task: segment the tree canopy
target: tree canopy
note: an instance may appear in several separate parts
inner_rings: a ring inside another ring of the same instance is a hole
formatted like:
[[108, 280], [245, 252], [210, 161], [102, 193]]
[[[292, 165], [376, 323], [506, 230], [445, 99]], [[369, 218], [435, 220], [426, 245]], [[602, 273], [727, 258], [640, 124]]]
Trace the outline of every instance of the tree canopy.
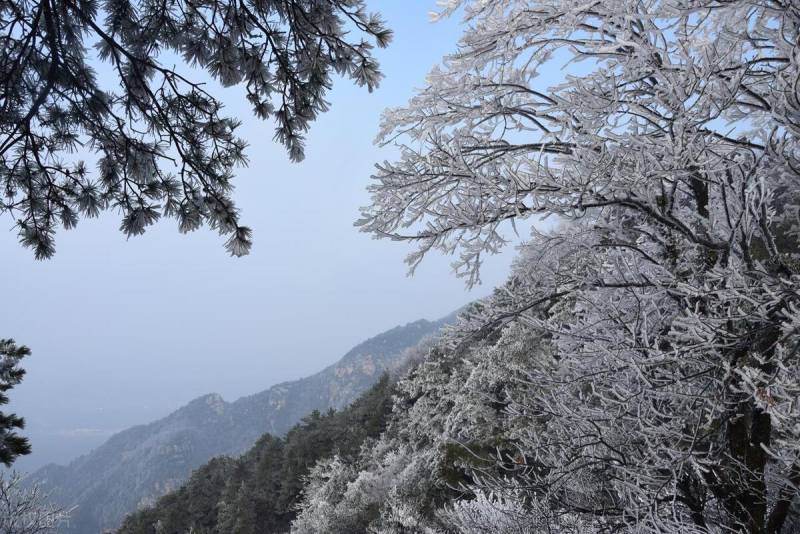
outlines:
[[[386, 111], [380, 139], [400, 145], [401, 157], [378, 166], [360, 226], [374, 235], [418, 244], [408, 261], [413, 268], [431, 249], [458, 254], [457, 270], [475, 284], [482, 256], [505, 245], [501, 225], [529, 216], [551, 216], [558, 222], [552, 230], [536, 231], [521, 251], [509, 281], [466, 320], [425, 371], [411, 378], [405, 438], [374, 451], [410, 450], [402, 456], [366, 454], [349, 483], [412, 470], [385, 495], [371, 529], [385, 533], [459, 526], [460, 532], [478, 532], [504, 515], [508, 532], [720, 532], [775, 533], [792, 531], [791, 512], [800, 506], [800, 360], [798, 210], [800, 206], [800, 11], [796, 3], [777, 0], [607, 0], [576, 3], [570, 0], [445, 1], [443, 16], [463, 9], [468, 24], [457, 50], [432, 72], [425, 87], [403, 108]], [[427, 475], [454, 458], [467, 475], [456, 484], [462, 495], [436, 515], [437, 501], [409, 491], [421, 479], [434, 485], [452, 482]], [[342, 496], [341, 510], [352, 510], [365, 492]], [[560, 82], [547, 87], [539, 74], [562, 71]]]
[[[209, 87], [187, 67], [198, 67], [224, 86], [243, 85], [255, 116], [275, 121], [275, 140], [286, 146], [293, 161], [303, 158], [304, 134], [318, 114], [328, 109], [325, 94], [337, 74], [372, 90], [382, 77], [371, 54], [374, 44], [385, 47], [391, 36], [379, 16], [366, 12], [363, 0], [104, 0], [0, 0], [0, 86], [0, 214], [9, 213], [15, 218], [21, 244], [34, 249], [37, 258], [48, 258], [55, 252], [54, 235], [58, 227], [73, 228], [81, 217], [94, 217], [103, 209], [116, 209], [122, 216], [121, 229], [127, 236], [139, 234], [162, 216], [175, 217], [182, 233], [206, 224], [228, 237], [226, 248], [233, 255], [246, 254], [251, 246], [251, 231], [241, 224], [231, 194], [235, 167], [246, 164], [245, 141], [235, 134], [239, 121], [224, 114], [222, 104]], [[98, 159], [95, 173], [78, 157], [84, 153]]]

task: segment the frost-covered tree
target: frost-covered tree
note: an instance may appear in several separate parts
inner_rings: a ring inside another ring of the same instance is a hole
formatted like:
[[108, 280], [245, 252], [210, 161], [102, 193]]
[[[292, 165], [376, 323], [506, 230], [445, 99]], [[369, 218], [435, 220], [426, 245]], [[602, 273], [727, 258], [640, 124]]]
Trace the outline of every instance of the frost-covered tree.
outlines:
[[[379, 439], [366, 442], [356, 458], [337, 457], [319, 462], [310, 473], [297, 519], [292, 525], [292, 533], [305, 534], [328, 532], [373, 532], [383, 534], [400, 534], [405, 532], [440, 533], [451, 522], [448, 504], [473, 490], [462, 487], [469, 482], [471, 467], [488, 468], [494, 460], [481, 458], [503, 442], [500, 408], [487, 401], [486, 392], [497, 386], [486, 384], [476, 387], [470, 382], [485, 374], [475, 372], [476, 368], [487, 369], [496, 377], [503, 376], [505, 384], [510, 376], [492, 364], [504, 366], [514, 359], [510, 351], [496, 350], [486, 359], [487, 342], [470, 341], [470, 350], [456, 352], [455, 347], [471, 329], [472, 321], [480, 321], [482, 315], [467, 310], [462, 316], [459, 327], [434, 343], [428, 354], [398, 383], [392, 421]], [[532, 344], [525, 343], [517, 351], [521, 357]]]
[[[0, 339], [0, 406], [9, 403], [8, 391], [21, 382], [25, 373], [24, 369], [19, 367], [20, 360], [31, 353], [27, 347], [18, 345], [11, 339]], [[8, 414], [0, 412], [0, 462], [8, 468], [18, 456], [28, 454], [31, 450], [27, 439], [18, 435], [17, 431], [24, 428], [24, 419], [12, 413]]]
[[0, 473], [0, 534], [42, 534], [48, 532], [54, 532], [60, 524], [68, 519], [69, 515], [68, 511], [46, 503], [46, 495], [36, 486], [29, 488], [24, 487], [20, 476], [15, 473], [9, 475]]
[[[53, 255], [55, 229], [75, 227], [80, 217], [94, 217], [103, 209], [115, 209], [122, 214], [121, 230], [128, 235], [140, 234], [162, 215], [177, 218], [182, 233], [206, 224], [229, 237], [226, 246], [231, 255], [247, 254], [251, 241], [250, 230], [241, 224], [231, 196], [234, 167], [246, 164], [245, 141], [235, 134], [239, 121], [224, 114], [221, 102], [191, 67], [204, 71], [224, 86], [241, 85], [256, 116], [276, 121], [275, 139], [286, 146], [293, 161], [302, 159], [304, 135], [310, 124], [328, 105], [324, 97], [336, 73], [372, 90], [381, 77], [371, 53], [374, 44], [385, 47], [391, 36], [379, 16], [366, 12], [363, 0], [101, 0], [3, 0], [0, 4], [0, 164], [1, 212], [15, 217], [21, 243], [33, 248], [38, 259]], [[90, 154], [98, 160], [94, 174], [77, 156]]]
[[[452, 0], [446, 14], [464, 5], [470, 25], [454, 54], [428, 76], [429, 85], [404, 108], [386, 111], [379, 139], [383, 143], [398, 142], [403, 154], [399, 161], [380, 164], [371, 189], [372, 199], [358, 225], [375, 236], [418, 242], [419, 250], [407, 258], [412, 267], [431, 249], [460, 253], [459, 272], [476, 277], [481, 253], [497, 251], [505, 242], [497, 229], [502, 222], [537, 214], [576, 218], [613, 209], [658, 225], [691, 245], [723, 260], [735, 253], [751, 261], [767, 258], [785, 270], [785, 254], [774, 232], [779, 221], [796, 216], [793, 193], [794, 145], [800, 104], [795, 93], [797, 14], [793, 5], [778, 2], [652, 1], [643, 3], [623, 0], [585, 4], [508, 0], [485, 2]], [[562, 84], [542, 88], [536, 83], [540, 72], [570, 64]], [[770, 189], [739, 190], [756, 178], [769, 181]]]
[[[463, 8], [469, 26], [454, 53], [429, 75], [428, 84], [405, 108], [387, 111], [380, 139], [401, 145], [400, 159], [380, 164], [360, 226], [375, 236], [417, 242], [420, 248], [408, 258], [412, 268], [432, 249], [460, 255], [457, 270], [475, 284], [482, 256], [505, 245], [499, 226], [527, 216], [552, 216], [561, 221], [554, 230], [535, 235], [521, 253], [508, 283], [490, 300], [451, 351], [452, 366], [464, 368], [469, 386], [448, 417], [460, 424], [433, 428], [430, 415], [409, 420], [407, 426], [436, 434], [486, 462], [463, 487], [466, 495], [495, 499], [499, 510], [521, 511], [503, 504], [519, 498], [541, 530], [566, 531], [579, 524], [581, 531], [785, 533], [800, 487], [800, 304], [797, 236], [800, 156], [800, 11], [794, 3], [775, 0], [614, 0], [580, 3], [564, 0], [447, 1], [443, 15]], [[457, 427], [479, 439], [487, 408], [498, 407], [497, 435], [504, 441], [493, 453], [453, 439]], [[513, 368], [490, 356], [538, 339], [539, 347]], [[563, 67], [564, 76], [555, 86], [542, 86], [538, 74]], [[436, 388], [428, 376], [414, 379], [428, 398]], [[478, 501], [474, 507], [452, 509], [463, 518], [487, 509]], [[481, 349], [475, 339], [497, 340]]]

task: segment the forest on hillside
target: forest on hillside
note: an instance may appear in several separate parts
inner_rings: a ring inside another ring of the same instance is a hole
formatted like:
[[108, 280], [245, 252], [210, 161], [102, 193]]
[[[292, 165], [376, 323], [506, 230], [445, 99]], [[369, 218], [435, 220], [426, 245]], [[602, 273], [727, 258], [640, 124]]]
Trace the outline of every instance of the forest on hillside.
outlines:
[[[397, 157], [377, 164], [357, 227], [371, 236], [411, 244], [411, 272], [432, 252], [454, 255], [454, 272], [470, 286], [479, 283], [483, 261], [510, 243], [504, 233], [523, 220], [533, 221], [505, 283], [472, 304], [402, 374], [384, 379], [347, 409], [309, 416], [284, 437], [266, 435], [241, 458], [218, 458], [196, 471], [186, 485], [126, 519], [123, 534], [336, 533], [408, 534], [495, 533], [792, 534], [800, 528], [800, 4], [787, 0], [445, 0], [433, 18], [462, 17], [463, 35], [405, 107], [385, 111], [377, 142], [396, 147]], [[360, 0], [267, 1], [252, 4], [274, 6], [277, 19], [299, 33], [270, 33], [299, 73], [292, 77], [277, 54], [277, 75], [268, 81], [260, 77], [271, 67], [248, 56], [254, 49], [243, 31], [222, 26], [217, 50], [193, 49], [171, 28], [154, 32], [231, 83], [244, 83], [256, 94], [284, 84], [277, 137], [299, 160], [304, 130], [324, 105], [329, 71], [373, 88], [381, 77], [365, 40], [350, 46], [344, 18], [381, 46], [390, 36], [378, 16], [367, 16]], [[31, 193], [6, 158], [0, 177], [23, 201], [32, 222], [46, 209], [64, 214], [74, 202], [91, 212], [95, 197], [124, 206], [123, 230], [134, 235], [151, 221], [157, 202], [189, 228], [204, 222], [228, 236], [230, 253], [246, 254], [252, 237], [227, 197], [228, 167], [241, 156], [230, 126], [196, 96], [146, 96], [144, 87], [131, 87], [132, 98], [151, 113], [165, 101], [171, 108], [149, 119], [156, 127], [209, 114], [202, 133], [175, 131], [175, 146], [197, 153], [205, 166], [187, 168], [182, 190], [173, 179], [147, 182], [137, 178], [159, 166], [129, 163], [130, 176], [108, 170], [103, 193], [49, 193], [45, 183]], [[259, 33], [244, 3], [208, 0], [201, 10], [220, 4], [233, 27]], [[62, 127], [103, 111], [97, 103], [51, 119], [52, 143], [64, 143]], [[50, 253], [49, 225], [23, 227], [23, 242], [45, 257]], [[121, 13], [120, 34], [145, 39], [126, 25], [148, 17]], [[102, 130], [109, 159], [128, 144]], [[138, 208], [120, 187], [128, 179], [147, 200]], [[559, 82], [543, 87], [541, 73], [559, 71]], [[81, 14], [86, 2], [65, 2], [67, 12]], [[255, 112], [275, 109], [254, 96]]]
[[282, 438], [266, 434], [247, 453], [237, 458], [219, 457], [195, 471], [189, 481], [179, 490], [162, 498], [157, 504], [128, 517], [117, 534], [149, 534], [153, 532], [238, 533], [286, 532], [295, 516], [295, 507], [309, 469], [318, 461], [335, 454], [353, 458], [368, 440], [377, 438], [385, 426], [391, 407], [392, 388], [388, 375], [384, 375], [377, 384], [344, 410], [322, 414], [316, 411], [305, 418]]

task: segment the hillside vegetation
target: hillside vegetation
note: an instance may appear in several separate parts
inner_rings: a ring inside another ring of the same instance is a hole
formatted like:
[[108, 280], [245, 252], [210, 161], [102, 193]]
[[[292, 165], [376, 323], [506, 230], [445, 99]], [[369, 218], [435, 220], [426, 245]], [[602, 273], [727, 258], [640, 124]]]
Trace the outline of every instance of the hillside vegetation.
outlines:
[[219, 395], [211, 394], [196, 399], [161, 420], [131, 428], [113, 436], [98, 448], [65, 466], [48, 465], [25, 479], [31, 485], [37, 484], [49, 494], [53, 503], [73, 510], [70, 521], [61, 525], [59, 532], [71, 534], [88, 534], [118, 527], [126, 515], [154, 502], [159, 497], [180, 487], [193, 471], [217, 455], [235, 456], [247, 451], [265, 432], [280, 437], [305, 416], [317, 410], [325, 414], [331, 408], [342, 409], [377, 381], [382, 373], [402, 365], [407, 351], [451, 321], [453, 316], [436, 321], [421, 320], [386, 331], [354, 347], [335, 364], [312, 376], [276, 385], [262, 392], [230, 402], [224, 401]]
[[384, 428], [391, 409], [393, 386], [385, 374], [375, 386], [348, 407], [338, 412], [331, 410], [324, 414], [315, 411], [290, 430], [284, 438], [267, 434], [261, 437], [253, 448], [239, 458], [221, 457], [214, 459], [193, 473], [187, 483], [178, 490], [162, 498], [155, 504], [127, 518], [118, 534], [182, 534], [188, 532], [199, 534], [260, 534], [286, 531], [295, 516], [297, 503], [305, 477], [317, 461], [335, 455], [344, 458], [355, 457], [367, 440], [377, 438]]

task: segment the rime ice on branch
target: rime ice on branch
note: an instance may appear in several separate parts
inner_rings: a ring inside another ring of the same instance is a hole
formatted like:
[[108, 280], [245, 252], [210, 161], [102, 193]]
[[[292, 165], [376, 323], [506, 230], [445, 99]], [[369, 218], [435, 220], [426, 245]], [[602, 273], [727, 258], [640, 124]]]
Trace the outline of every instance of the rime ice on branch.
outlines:
[[[406, 423], [431, 430], [442, 443], [456, 443], [484, 458], [463, 489], [479, 497], [474, 506], [456, 506], [453, 521], [468, 521], [488, 498], [497, 500], [495, 510], [521, 511], [508, 502], [526, 502], [519, 520], [524, 528], [573, 531], [786, 533], [800, 485], [800, 296], [798, 292], [798, 195], [800, 191], [800, 9], [789, 1], [666, 0], [540, 1], [447, 2], [445, 15], [463, 6], [469, 25], [455, 53], [429, 75], [428, 84], [405, 108], [386, 112], [379, 141], [401, 145], [400, 159], [379, 165], [371, 188], [372, 200], [358, 224], [375, 236], [410, 241], [419, 247], [408, 259], [412, 268], [432, 249], [458, 254], [458, 272], [476, 283], [482, 254], [494, 252], [504, 245], [501, 224], [534, 215], [551, 215], [562, 221], [554, 231], [535, 235], [522, 251], [509, 282], [483, 303], [479, 317], [466, 322], [448, 349], [460, 368], [441, 377], [464, 403], [447, 414]], [[418, 400], [444, 388], [429, 374], [410, 378]], [[479, 407], [500, 406], [495, 436], [480, 431], [486, 419], [474, 419]], [[562, 84], [542, 87], [538, 73], [568, 65]], [[493, 459], [481, 445], [502, 434], [509, 448], [496, 447]], [[512, 358], [513, 348], [532, 340], [535, 351]]]

